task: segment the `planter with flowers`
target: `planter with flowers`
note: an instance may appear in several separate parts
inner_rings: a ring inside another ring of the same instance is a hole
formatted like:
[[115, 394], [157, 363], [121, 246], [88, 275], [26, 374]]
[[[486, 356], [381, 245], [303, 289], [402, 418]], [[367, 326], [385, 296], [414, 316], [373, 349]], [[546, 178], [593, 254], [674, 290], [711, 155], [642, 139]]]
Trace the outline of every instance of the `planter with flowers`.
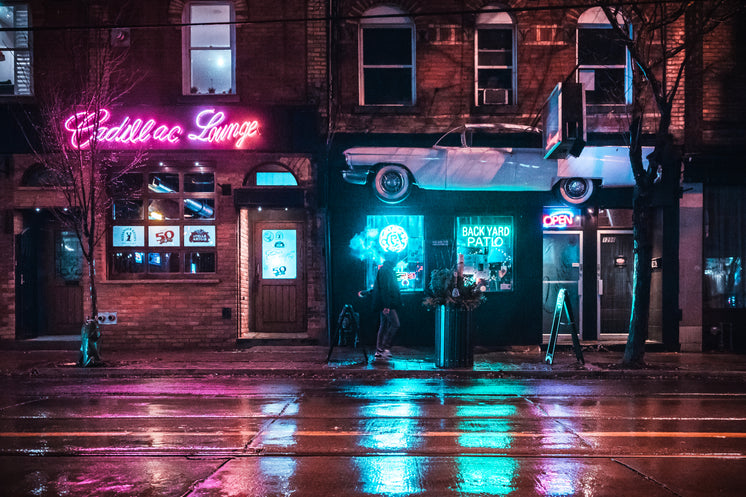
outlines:
[[431, 273], [427, 295], [423, 302], [426, 307], [435, 311], [435, 363], [437, 367], [449, 368], [456, 367], [473, 367], [473, 345], [472, 341], [473, 329], [472, 311], [486, 300], [483, 289], [478, 286], [476, 282], [465, 279], [463, 275], [463, 256], [460, 255], [458, 264], [455, 269], [435, 269]]

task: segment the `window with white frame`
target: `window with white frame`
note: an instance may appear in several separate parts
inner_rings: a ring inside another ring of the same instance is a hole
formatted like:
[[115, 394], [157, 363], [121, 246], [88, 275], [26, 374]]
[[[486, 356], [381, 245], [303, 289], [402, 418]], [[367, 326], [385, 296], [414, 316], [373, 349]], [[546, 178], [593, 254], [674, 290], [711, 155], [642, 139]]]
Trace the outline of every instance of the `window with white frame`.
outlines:
[[235, 94], [235, 44], [234, 8], [232, 2], [188, 2], [184, 9], [184, 38], [183, 90], [185, 94]]
[[[587, 105], [594, 106], [629, 104], [632, 98], [632, 73], [630, 56], [619, 34], [614, 30], [600, 7], [595, 7], [586, 11], [579, 17], [576, 40], [578, 71], [578, 81], [584, 85]], [[631, 29], [622, 16], [618, 14], [617, 22], [626, 29]]]
[[0, 95], [31, 95], [33, 91], [32, 80], [31, 39], [29, 30], [30, 22], [29, 8], [27, 4], [16, 4], [8, 5], [0, 4], [0, 28], [10, 29], [6, 31], [0, 31]]
[[[475, 38], [475, 105], [511, 105], [516, 103], [515, 93], [516, 87], [516, 38], [515, 25], [510, 15], [505, 12], [483, 12], [478, 16]], [[497, 9], [497, 6], [489, 6], [485, 9]]]
[[393, 7], [382, 6], [367, 10], [360, 24], [359, 39], [359, 105], [413, 105], [415, 101], [415, 49], [414, 24], [410, 18], [403, 15], [402, 11]]

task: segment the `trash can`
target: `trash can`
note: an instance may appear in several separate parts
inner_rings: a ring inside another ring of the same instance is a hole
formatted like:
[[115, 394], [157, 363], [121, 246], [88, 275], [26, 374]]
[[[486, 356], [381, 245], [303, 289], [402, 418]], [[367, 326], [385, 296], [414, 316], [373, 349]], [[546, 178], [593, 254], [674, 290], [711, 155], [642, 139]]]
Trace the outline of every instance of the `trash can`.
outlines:
[[472, 311], [447, 305], [441, 305], [436, 308], [435, 323], [435, 366], [442, 368], [469, 368], [473, 366], [472, 324]]

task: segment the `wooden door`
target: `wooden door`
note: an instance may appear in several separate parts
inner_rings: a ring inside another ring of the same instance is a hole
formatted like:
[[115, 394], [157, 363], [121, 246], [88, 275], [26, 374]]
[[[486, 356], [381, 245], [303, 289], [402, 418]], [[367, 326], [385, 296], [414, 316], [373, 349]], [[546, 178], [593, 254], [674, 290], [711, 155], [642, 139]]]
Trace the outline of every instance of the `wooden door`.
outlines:
[[250, 267], [254, 268], [252, 308], [250, 313], [253, 318], [252, 330], [259, 333], [299, 333], [306, 332], [305, 313], [306, 307], [305, 274], [303, 264], [303, 250], [304, 240], [303, 225], [298, 222], [269, 221], [255, 223], [253, 238], [253, 263]]

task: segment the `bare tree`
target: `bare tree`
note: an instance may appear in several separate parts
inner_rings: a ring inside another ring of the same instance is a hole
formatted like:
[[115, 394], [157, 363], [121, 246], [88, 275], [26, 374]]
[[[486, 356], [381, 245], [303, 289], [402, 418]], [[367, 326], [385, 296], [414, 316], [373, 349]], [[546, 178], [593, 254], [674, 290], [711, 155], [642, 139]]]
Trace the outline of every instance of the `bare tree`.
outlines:
[[[642, 364], [644, 357], [644, 348], [648, 333], [653, 244], [652, 223], [655, 195], [674, 201], [679, 193], [679, 180], [681, 172], [681, 161], [670, 131], [674, 104], [687, 70], [702, 70], [692, 66], [692, 55], [698, 50], [706, 36], [743, 9], [743, 2], [736, 0], [680, 0], [682, 1], [628, 3], [621, 7], [615, 6], [613, 1], [602, 1], [600, 5], [616, 33], [629, 52], [633, 66], [634, 95], [629, 132], [629, 157], [635, 180], [633, 203], [634, 245], [634, 271], [633, 298], [628, 337], [623, 362], [629, 364]], [[648, 168], [644, 167], [642, 152], [642, 139], [649, 99], [659, 122], [653, 124], [655, 139], [653, 152], [648, 157]], [[633, 31], [619, 22], [620, 17], [633, 26]]]
[[35, 126], [36, 140], [28, 140], [41, 144], [33, 149], [36, 159], [47, 171], [47, 185], [56, 189], [62, 208], [53, 211], [63, 226], [76, 234], [87, 269], [86, 320], [91, 338], [99, 338], [96, 320], [98, 312], [96, 250], [106, 234], [113, 192], [121, 191], [124, 175], [141, 165], [144, 160], [144, 152], [136, 151], [125, 154], [107, 150], [96, 134], [111, 109], [130, 92], [139, 79], [136, 72], [127, 63], [127, 49], [112, 48], [110, 41], [110, 31], [92, 29], [83, 33], [71, 34], [65, 49], [69, 66], [62, 69], [64, 76], [44, 78], [51, 84], [39, 88], [41, 123]]

